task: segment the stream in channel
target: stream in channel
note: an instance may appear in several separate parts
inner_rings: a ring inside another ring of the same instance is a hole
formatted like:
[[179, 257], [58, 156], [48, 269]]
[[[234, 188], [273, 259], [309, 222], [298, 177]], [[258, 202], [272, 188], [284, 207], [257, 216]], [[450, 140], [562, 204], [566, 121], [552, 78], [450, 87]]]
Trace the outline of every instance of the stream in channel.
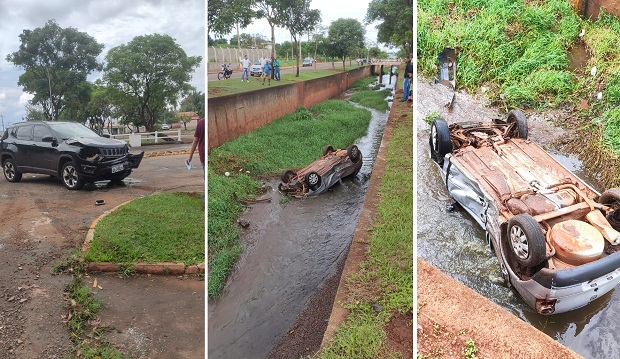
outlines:
[[[280, 179], [274, 179], [266, 184], [273, 189], [263, 197], [271, 197], [271, 203], [254, 204], [241, 218], [251, 224], [240, 237], [244, 248], [236, 267], [229, 277], [225, 290], [219, 298], [208, 303], [208, 357], [213, 358], [265, 358], [280, 339], [289, 331], [314, 294], [331, 278], [337, 275], [347, 254], [361, 210], [373, 165], [380, 145], [389, 112], [382, 112], [369, 109], [372, 115], [367, 134], [355, 142], [363, 156], [363, 166], [354, 180], [347, 179], [320, 196], [291, 200], [281, 206], [277, 186]], [[394, 76], [389, 86], [388, 74], [381, 81], [393, 90]], [[314, 149], [308, 149], [319, 153], [324, 143]]]

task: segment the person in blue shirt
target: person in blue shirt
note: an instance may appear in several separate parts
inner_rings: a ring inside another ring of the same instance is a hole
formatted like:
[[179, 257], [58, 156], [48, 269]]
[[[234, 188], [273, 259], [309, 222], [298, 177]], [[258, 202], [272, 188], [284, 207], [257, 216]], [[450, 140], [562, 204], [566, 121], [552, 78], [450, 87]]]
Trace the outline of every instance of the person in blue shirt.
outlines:
[[274, 70], [274, 78], [276, 81], [280, 81], [280, 64], [279, 60], [276, 59], [278, 58], [274, 58], [273, 66]]
[[270, 86], [271, 65], [269, 61], [270, 60], [267, 60], [263, 68], [263, 72], [262, 76], [263, 80], [262, 85], [266, 84], [265, 83], [265, 78], [269, 79], [268, 80], [268, 86]]

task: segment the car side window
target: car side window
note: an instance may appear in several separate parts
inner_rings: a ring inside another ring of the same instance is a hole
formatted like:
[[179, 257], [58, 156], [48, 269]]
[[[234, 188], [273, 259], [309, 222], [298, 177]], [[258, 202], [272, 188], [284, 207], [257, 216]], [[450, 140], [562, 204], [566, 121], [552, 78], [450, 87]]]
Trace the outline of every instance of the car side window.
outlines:
[[33, 136], [33, 126], [21, 126], [16, 129], [16, 138], [20, 140], [24, 140], [31, 141]]
[[52, 133], [46, 126], [42, 125], [35, 125], [34, 128], [34, 141], [42, 142], [43, 137], [49, 137], [54, 135]]

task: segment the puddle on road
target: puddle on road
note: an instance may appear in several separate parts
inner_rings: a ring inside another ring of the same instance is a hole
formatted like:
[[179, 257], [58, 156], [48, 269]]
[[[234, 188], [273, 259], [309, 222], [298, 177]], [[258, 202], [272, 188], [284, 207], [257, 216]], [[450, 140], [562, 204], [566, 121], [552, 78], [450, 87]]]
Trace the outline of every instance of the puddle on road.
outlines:
[[372, 116], [367, 135], [355, 142], [363, 155], [363, 165], [355, 180], [345, 180], [320, 196], [301, 199], [292, 199], [283, 206], [279, 204], [280, 194], [276, 191], [279, 180], [272, 180], [269, 184], [273, 190], [264, 197], [272, 197], [271, 203], [254, 204], [251, 209], [244, 214], [242, 219], [251, 223], [242, 236], [242, 241], [245, 247], [235, 270], [230, 276], [223, 295], [208, 305], [208, 355], [218, 358], [264, 358], [295, 322], [317, 289], [337, 273], [338, 265], [346, 256], [359, 216], [372, 169], [380, 144], [388, 113], [371, 110]]
[[[546, 317], [538, 314], [526, 305], [518, 294], [505, 286], [497, 260], [486, 242], [485, 233], [464, 210], [446, 211], [446, 205], [452, 202], [443, 183], [440, 170], [430, 158], [428, 139], [430, 126], [423, 121], [429, 113], [438, 112], [449, 121], [487, 121], [497, 115], [469, 96], [458, 93], [453, 111], [449, 113], [445, 107], [445, 90], [439, 85], [431, 85], [419, 79], [418, 86], [417, 130], [417, 255], [467, 286], [530, 324], [584, 357], [593, 359], [620, 358], [620, 343], [617, 339], [618, 324], [617, 319], [620, 315], [620, 291], [614, 290], [583, 308], [566, 313]], [[601, 190], [595, 178], [590, 177], [581, 167], [581, 162], [574, 156], [548, 151], [554, 158], [597, 190]], [[529, 137], [546, 142], [553, 138], [540, 133], [540, 124], [532, 123]]]

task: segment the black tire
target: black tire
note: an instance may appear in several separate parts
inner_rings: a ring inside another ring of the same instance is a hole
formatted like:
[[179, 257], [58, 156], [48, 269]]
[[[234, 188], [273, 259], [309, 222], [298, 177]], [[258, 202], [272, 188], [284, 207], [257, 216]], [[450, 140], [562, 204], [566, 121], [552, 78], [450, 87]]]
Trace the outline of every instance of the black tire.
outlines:
[[281, 180], [283, 183], [287, 183], [291, 181], [293, 178], [297, 176], [297, 175], [294, 171], [290, 170], [284, 170], [281, 176]]
[[359, 162], [361, 158], [361, 154], [357, 146], [355, 145], [350, 145], [347, 149], [347, 154], [353, 163], [357, 163]]
[[22, 173], [19, 172], [16, 167], [12, 159], [8, 158], [4, 161], [3, 165], [3, 169], [4, 175], [7, 181], [12, 182], [18, 182], [20, 181], [22, 177]]
[[304, 177], [304, 182], [309, 189], [314, 191], [320, 187], [322, 181], [321, 177], [317, 172], [313, 171], [306, 173]]
[[528, 127], [527, 120], [524, 114], [519, 110], [512, 110], [508, 113], [507, 120], [507, 124], [517, 124], [513, 128], [509, 134], [511, 138], [519, 138], [528, 139]]
[[64, 163], [61, 170], [61, 179], [65, 187], [70, 190], [78, 190], [82, 188], [85, 183], [83, 179], [79, 173], [73, 161], [69, 161]]
[[328, 145], [323, 148], [323, 152], [322, 152], [324, 156], [328, 154], [329, 153], [334, 151], [334, 148], [330, 145]]
[[607, 213], [606, 217], [610, 225], [616, 230], [620, 230], [620, 188], [611, 188], [603, 192], [603, 193], [599, 198], [598, 202], [602, 204], [611, 208]]
[[534, 218], [528, 214], [520, 214], [511, 218], [508, 223], [508, 229], [506, 238], [508, 250], [513, 254], [515, 258], [522, 266], [529, 267], [535, 267], [544, 261], [546, 257], [546, 244], [545, 237], [540, 226]]
[[450, 132], [447, 124], [445, 120], [440, 118], [438, 119], [434, 119], [431, 124], [431, 130], [429, 140], [431, 158], [442, 167], [445, 155], [452, 152], [453, 148], [452, 143], [450, 139]]
[[217, 78], [218, 76], [218, 80], [222, 80], [220, 79], [224, 78], [225, 74], [224, 76], [224, 72], [219, 72]]

